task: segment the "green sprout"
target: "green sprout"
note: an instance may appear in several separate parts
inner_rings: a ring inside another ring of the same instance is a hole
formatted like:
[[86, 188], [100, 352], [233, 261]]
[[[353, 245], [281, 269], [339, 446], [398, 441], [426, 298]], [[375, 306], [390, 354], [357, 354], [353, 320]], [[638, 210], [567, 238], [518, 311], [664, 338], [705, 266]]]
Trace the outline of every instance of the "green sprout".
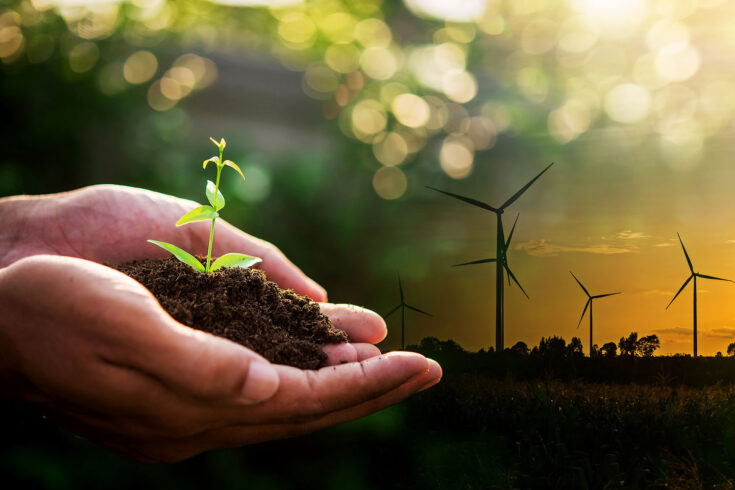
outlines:
[[211, 226], [206, 263], [206, 267], [194, 256], [174, 245], [160, 241], [152, 240], [147, 240], [173, 254], [180, 261], [203, 273], [211, 273], [219, 269], [229, 267], [237, 267], [248, 268], [262, 261], [260, 258], [238, 253], [228, 253], [221, 256], [212, 263], [211, 256], [216, 219], [220, 216], [219, 212], [225, 205], [225, 199], [219, 189], [220, 180], [222, 169], [227, 166], [235, 170], [244, 180], [245, 178], [240, 168], [230, 160], [223, 160], [223, 152], [227, 143], [223, 137], [219, 142], [210, 137], [210, 140], [219, 148], [219, 156], [214, 156], [202, 162], [204, 170], [210, 162], [215, 164], [217, 169], [216, 182], [207, 181], [205, 192], [210, 205], [201, 205], [188, 212], [177, 221], [176, 226], [180, 226], [192, 222], [211, 220]]

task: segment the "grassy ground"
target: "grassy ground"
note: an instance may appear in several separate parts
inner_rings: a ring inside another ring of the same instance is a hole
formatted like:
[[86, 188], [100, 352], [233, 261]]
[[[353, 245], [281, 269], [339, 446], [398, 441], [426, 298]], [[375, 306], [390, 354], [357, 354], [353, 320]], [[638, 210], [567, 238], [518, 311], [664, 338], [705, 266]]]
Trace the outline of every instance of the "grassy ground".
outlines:
[[735, 473], [735, 387], [727, 385], [704, 388], [599, 384], [578, 382], [497, 380], [468, 374], [449, 374], [439, 386], [391, 409], [356, 422], [291, 441], [279, 441], [255, 447], [211, 452], [178, 465], [139, 465], [111, 455], [58, 429], [15, 404], [6, 404], [5, 443], [0, 454], [0, 470], [5, 477], [28, 488], [112, 488], [170, 486], [177, 488], [313, 488], [333, 489], [410, 488], [731, 488]]

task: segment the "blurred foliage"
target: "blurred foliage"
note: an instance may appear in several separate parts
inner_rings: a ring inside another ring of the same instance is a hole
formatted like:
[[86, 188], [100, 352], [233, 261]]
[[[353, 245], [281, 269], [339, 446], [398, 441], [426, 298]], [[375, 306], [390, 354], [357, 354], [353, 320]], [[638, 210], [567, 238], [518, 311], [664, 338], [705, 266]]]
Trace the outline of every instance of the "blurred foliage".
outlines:
[[0, 13], [0, 57], [6, 70], [23, 70], [28, 65], [45, 64], [59, 55], [63, 59], [62, 78], [70, 81], [88, 76], [101, 92], [113, 97], [139, 86], [151, 109], [165, 112], [217, 80], [217, 67], [208, 57], [189, 53], [176, 57], [167, 56], [172, 46], [207, 53], [258, 53], [278, 59], [286, 68], [303, 73], [303, 91], [323, 103], [323, 116], [335, 120], [342, 134], [369, 145], [376, 163], [373, 185], [380, 197], [393, 200], [406, 192], [406, 176], [402, 168], [424, 150], [430, 153], [448, 176], [459, 179], [470, 175], [477, 153], [494, 148], [498, 135], [505, 132], [564, 145], [583, 137], [621, 143], [654, 136], [661, 153], [674, 167], [690, 167], [700, 160], [705, 140], [728, 131], [735, 106], [735, 82], [731, 65], [720, 54], [732, 48], [732, 6], [722, 0], [590, 1], [575, 0], [471, 1], [458, 6], [448, 1], [407, 0], [405, 4], [378, 0], [329, 0], [264, 2], [252, 0], [158, 0], [152, 1], [12, 0]]

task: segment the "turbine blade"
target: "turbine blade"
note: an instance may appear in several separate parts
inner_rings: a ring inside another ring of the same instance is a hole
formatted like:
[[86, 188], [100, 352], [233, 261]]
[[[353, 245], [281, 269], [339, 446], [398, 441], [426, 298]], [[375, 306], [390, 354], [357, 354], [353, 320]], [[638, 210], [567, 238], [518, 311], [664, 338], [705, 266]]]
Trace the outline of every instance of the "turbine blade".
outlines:
[[506, 242], [505, 243], [505, 247], [506, 251], [509, 249], [510, 243], [512, 239], [520, 214], [521, 213], [518, 213]]
[[727, 282], [735, 282], [731, 280], [702, 274], [697, 274], [695, 275], [701, 278], [708, 279], [709, 279]]
[[582, 289], [587, 295], [589, 297], [591, 297], [590, 293], [588, 291], [578, 278], [570, 271], [570, 275], [571, 274]]
[[395, 308], [385, 315], [383, 315], [383, 318], [386, 319], [392, 314], [398, 310], [402, 305], [399, 305], [395, 307]]
[[514, 202], [537, 180], [550, 168], [555, 164], [553, 162], [548, 166], [529, 182], [517, 192], [506, 201], [500, 208], [502, 210], [508, 207]]
[[526, 297], [527, 299], [531, 299], [530, 298], [515, 276], [506, 263], [505, 268], [509, 276], [516, 284]]
[[695, 275], [691, 275], [686, 281], [667, 306], [666, 308], [668, 311], [668, 309], [685, 288], [691, 281], [694, 276]]
[[404, 295], [401, 278], [400, 277], [400, 273], [398, 273], [398, 276], [399, 292], [402, 305], [404, 302]]
[[444, 194], [454, 198], [465, 202], [481, 208], [487, 210], [495, 212], [497, 209], [487, 204], [477, 200], [452, 193], [438, 189], [426, 185], [427, 188]]
[[419, 313], [432, 317], [434, 316], [431, 314], [414, 307], [406, 304], [405, 307], [418, 313]]
[[694, 274], [694, 270], [692, 262], [688, 253], [684, 245], [681, 237], [677, 231], [677, 235], [681, 244], [683, 250], [689, 267], [691, 272]]
[[587, 302], [586, 303], [579, 321], [578, 324], [577, 329], [581, 325], [582, 321], [589, 306], [591, 304], [592, 298], [589, 298]]
[[621, 294], [621, 292], [616, 292], [614, 293], [609, 293], [600, 295], [592, 296], [592, 299], [602, 298], [612, 296]]
[[479, 260], [463, 263], [453, 265], [452, 267], [456, 267], [468, 265], [479, 264], [486, 263], [495, 262], [498, 260], [494, 258], [489, 258], [491, 259], [485, 259]]

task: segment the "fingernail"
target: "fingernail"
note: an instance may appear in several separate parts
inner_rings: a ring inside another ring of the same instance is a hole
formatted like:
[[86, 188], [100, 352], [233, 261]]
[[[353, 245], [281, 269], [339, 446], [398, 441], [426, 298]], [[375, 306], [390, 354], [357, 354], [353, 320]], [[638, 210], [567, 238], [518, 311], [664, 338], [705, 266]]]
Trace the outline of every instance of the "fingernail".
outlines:
[[279, 376], [275, 369], [268, 363], [261, 361], [251, 361], [247, 377], [241, 394], [250, 401], [254, 402], [258, 402], [266, 400], [272, 397], [278, 389], [279, 383]]

